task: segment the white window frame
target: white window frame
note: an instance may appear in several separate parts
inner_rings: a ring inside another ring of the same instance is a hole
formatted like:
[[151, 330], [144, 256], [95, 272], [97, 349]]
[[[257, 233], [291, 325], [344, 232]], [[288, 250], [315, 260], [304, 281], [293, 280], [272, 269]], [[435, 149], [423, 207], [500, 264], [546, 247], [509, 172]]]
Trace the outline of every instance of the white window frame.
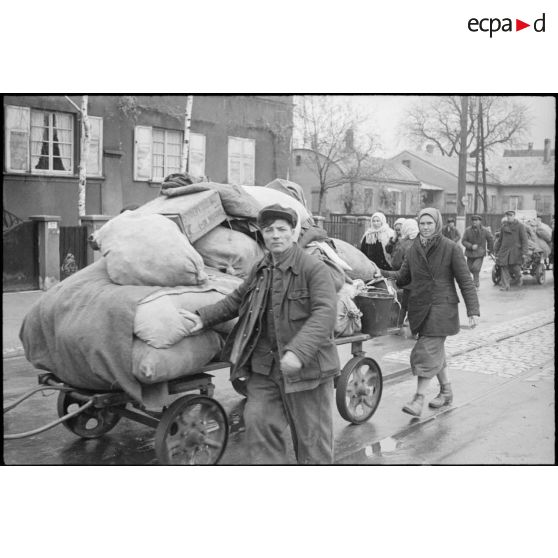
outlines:
[[[31, 108], [30, 131], [29, 158], [31, 162], [33, 157], [31, 144], [32, 144], [32, 133], [33, 126], [31, 125], [33, 113], [47, 113], [49, 116], [49, 136], [48, 140], [49, 146], [49, 169], [35, 169], [30, 162], [30, 173], [37, 175], [60, 176], [70, 176], [74, 175], [75, 130], [75, 114], [52, 110], [34, 109]], [[53, 151], [52, 147], [53, 139], [52, 116], [55, 114], [59, 114], [70, 115], [71, 128], [70, 135], [71, 140], [70, 157], [70, 170], [56, 170], [50, 168], [53, 164]]]
[[[227, 174], [229, 183], [236, 183], [242, 185], [255, 185], [255, 171], [256, 149], [256, 139], [228, 136], [228, 170]], [[238, 162], [240, 165], [239, 179], [237, 180], [232, 175], [232, 161]], [[242, 153], [237, 153], [231, 152], [231, 144], [235, 141], [239, 141], [242, 147], [241, 149]], [[245, 163], [251, 163], [250, 175], [247, 175], [245, 171]]]
[[[134, 163], [133, 171], [134, 181], [143, 182], [150, 182], [161, 183], [170, 172], [168, 172], [167, 158], [168, 154], [166, 149], [167, 141], [167, 132], [179, 133], [180, 142], [180, 158], [182, 157], [184, 132], [181, 130], [157, 127], [139, 125], [134, 128]], [[164, 139], [163, 166], [163, 177], [154, 177], [153, 154], [153, 130], [164, 131]], [[206, 152], [206, 138], [205, 134], [190, 132], [190, 136], [203, 137], [203, 174], [200, 176], [205, 176]], [[192, 152], [192, 144], [190, 140], [189, 148], [191, 158]], [[172, 172], [179, 172], [178, 169]], [[198, 154], [202, 151], [197, 150]]]
[[[180, 161], [182, 156], [184, 135], [183, 131], [158, 127], [152, 127], [152, 151], [151, 180], [154, 182], [163, 182], [164, 178], [170, 174], [180, 172]], [[155, 154], [153, 150], [154, 143], [153, 134], [154, 131], [163, 132], [163, 177], [154, 177], [154, 160]], [[177, 133], [178, 139], [175, 145], [179, 145], [178, 162], [179, 160], [178, 167], [173, 167], [171, 171], [169, 166], [168, 159], [170, 156], [168, 152], [169, 137], [171, 133], [176, 135]]]

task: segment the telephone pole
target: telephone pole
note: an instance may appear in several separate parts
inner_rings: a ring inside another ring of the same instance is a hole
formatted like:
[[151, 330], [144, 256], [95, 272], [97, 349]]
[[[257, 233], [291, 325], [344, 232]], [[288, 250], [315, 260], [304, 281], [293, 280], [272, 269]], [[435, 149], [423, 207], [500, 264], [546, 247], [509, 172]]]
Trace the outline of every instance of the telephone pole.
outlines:
[[467, 156], [467, 136], [468, 100], [468, 96], [461, 96], [460, 140], [459, 163], [457, 198], [457, 212], [456, 227], [462, 236], [465, 228], [466, 201], [467, 203], [466, 190]]

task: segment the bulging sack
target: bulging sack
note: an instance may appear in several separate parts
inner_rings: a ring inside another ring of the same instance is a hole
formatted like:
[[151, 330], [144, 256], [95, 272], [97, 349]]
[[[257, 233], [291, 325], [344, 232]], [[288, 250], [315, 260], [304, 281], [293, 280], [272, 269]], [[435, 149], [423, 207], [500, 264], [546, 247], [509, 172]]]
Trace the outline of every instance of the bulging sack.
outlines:
[[247, 277], [252, 267], [262, 259], [264, 255], [263, 250], [254, 239], [243, 233], [219, 225], [194, 243], [194, 247], [201, 256], [205, 264], [231, 275], [243, 278]]
[[164, 286], [195, 285], [203, 283], [207, 278], [204, 269], [203, 259], [180, 231], [176, 224], [164, 216], [156, 214], [144, 215], [133, 212], [125, 212], [107, 223], [97, 233], [96, 240], [103, 255], [106, 259], [108, 275], [113, 282], [122, 285], [145, 285]]
[[361, 251], [345, 241], [338, 239], [331, 239], [335, 246], [336, 251], [340, 258], [350, 266], [351, 270], [345, 270], [345, 274], [352, 279], [361, 279], [366, 282], [372, 279], [376, 273], [379, 273], [378, 267], [365, 256]]
[[335, 336], [342, 337], [353, 335], [360, 332], [362, 327], [361, 317], [362, 313], [353, 301], [354, 292], [350, 285], [344, 285], [338, 293], [337, 310], [336, 324], [334, 330]]
[[[163, 289], [146, 297], [138, 305], [134, 320], [134, 334], [148, 344], [156, 348], [167, 348], [177, 343], [189, 333], [193, 323], [182, 315], [180, 310], [187, 310], [193, 312], [207, 305], [216, 303], [242, 284], [242, 279], [208, 269], [208, 280], [203, 286], [178, 287], [171, 289]], [[236, 322], [237, 318], [213, 326], [214, 331], [227, 335], [230, 333]]]
[[142, 383], [150, 384], [157, 382], [166, 381], [183, 376], [191, 375], [199, 371], [201, 367], [210, 362], [222, 349], [223, 342], [219, 334], [211, 329], [183, 339], [171, 347], [158, 349], [151, 346], [137, 338], [133, 340], [132, 357], [132, 374]]

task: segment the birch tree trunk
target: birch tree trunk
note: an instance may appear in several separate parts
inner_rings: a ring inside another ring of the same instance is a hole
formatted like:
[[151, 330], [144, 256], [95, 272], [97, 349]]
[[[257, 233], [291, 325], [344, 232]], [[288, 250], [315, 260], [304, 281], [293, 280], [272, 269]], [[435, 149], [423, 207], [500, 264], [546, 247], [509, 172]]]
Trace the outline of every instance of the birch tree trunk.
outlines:
[[86, 193], [86, 184], [87, 162], [89, 153], [90, 139], [90, 122], [88, 116], [88, 95], [82, 95], [81, 112], [81, 131], [80, 154], [79, 176], [78, 197], [78, 218], [80, 222], [85, 213]]
[[189, 171], [189, 153], [190, 135], [191, 117], [193, 101], [193, 95], [187, 95], [185, 115], [184, 133], [183, 148], [180, 172], [185, 173]]

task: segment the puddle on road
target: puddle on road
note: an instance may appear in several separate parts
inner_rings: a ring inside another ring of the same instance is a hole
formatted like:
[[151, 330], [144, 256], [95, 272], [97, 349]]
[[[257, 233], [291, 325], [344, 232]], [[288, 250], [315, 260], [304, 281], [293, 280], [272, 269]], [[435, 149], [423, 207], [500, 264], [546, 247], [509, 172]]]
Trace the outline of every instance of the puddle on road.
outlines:
[[401, 443], [391, 436], [380, 441], [368, 446], [364, 447], [364, 453], [366, 457], [371, 458], [376, 456], [380, 456], [396, 452], [400, 444]]

